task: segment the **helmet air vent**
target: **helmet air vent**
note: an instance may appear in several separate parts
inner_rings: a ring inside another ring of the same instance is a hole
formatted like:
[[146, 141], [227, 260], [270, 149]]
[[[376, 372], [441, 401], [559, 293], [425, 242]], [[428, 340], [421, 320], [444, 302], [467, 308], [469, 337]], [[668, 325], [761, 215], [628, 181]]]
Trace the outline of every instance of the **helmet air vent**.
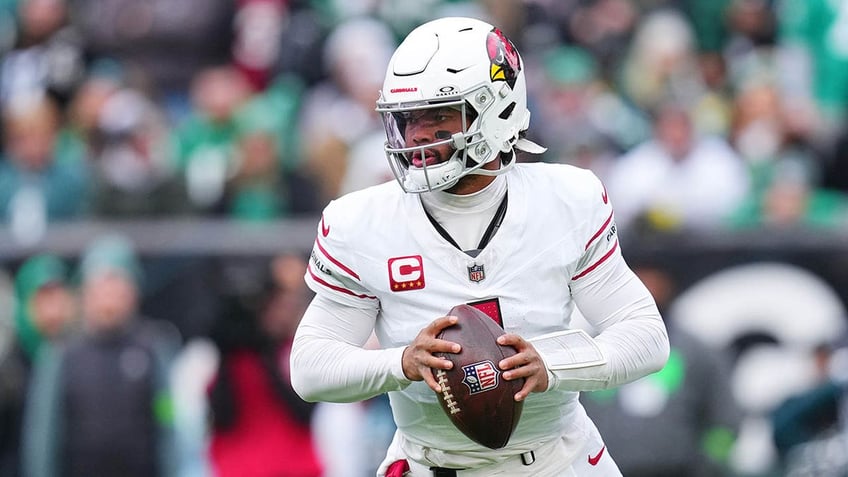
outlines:
[[503, 120], [504, 120], [508, 119], [511, 115], [516, 106], [516, 102], [512, 102], [499, 114], [499, 118]]

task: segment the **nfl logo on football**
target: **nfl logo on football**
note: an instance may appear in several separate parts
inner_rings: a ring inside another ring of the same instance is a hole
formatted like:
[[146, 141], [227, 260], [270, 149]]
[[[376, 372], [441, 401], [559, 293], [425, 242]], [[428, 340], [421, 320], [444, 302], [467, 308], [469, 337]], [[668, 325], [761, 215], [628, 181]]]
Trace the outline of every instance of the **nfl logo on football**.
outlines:
[[475, 263], [475, 264], [467, 267], [469, 280], [473, 282], [479, 282], [485, 279], [485, 271], [483, 265], [479, 265]]
[[471, 394], [477, 394], [497, 387], [498, 381], [498, 373], [492, 361], [487, 360], [462, 367], [465, 375], [462, 382], [469, 388]]

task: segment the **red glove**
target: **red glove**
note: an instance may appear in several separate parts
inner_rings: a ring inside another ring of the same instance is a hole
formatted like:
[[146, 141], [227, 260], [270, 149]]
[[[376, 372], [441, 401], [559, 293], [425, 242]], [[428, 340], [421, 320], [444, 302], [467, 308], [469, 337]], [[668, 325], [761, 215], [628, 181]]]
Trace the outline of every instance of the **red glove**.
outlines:
[[387, 469], [385, 476], [388, 477], [402, 477], [411, 470], [408, 463], [405, 459], [393, 462]]

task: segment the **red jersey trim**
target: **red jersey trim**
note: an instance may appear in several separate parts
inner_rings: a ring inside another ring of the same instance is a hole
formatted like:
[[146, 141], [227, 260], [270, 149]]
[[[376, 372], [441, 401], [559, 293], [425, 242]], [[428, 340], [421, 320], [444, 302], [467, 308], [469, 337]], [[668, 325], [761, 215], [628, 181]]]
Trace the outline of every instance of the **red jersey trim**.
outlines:
[[360, 298], [376, 299], [378, 297], [364, 294], [358, 294], [346, 288], [334, 285], [327, 282], [316, 275], [313, 271], [310, 264], [307, 265], [307, 270], [312, 278], [315, 282], [328, 288], [332, 290], [347, 294], [355, 297]]
[[571, 280], [576, 280], [584, 276], [589, 273], [595, 269], [608, 259], [616, 250], [618, 246], [618, 241], [617, 239], [612, 248], [603, 256], [597, 261], [593, 264], [578, 274], [572, 277]]
[[584, 250], [588, 250], [590, 246], [603, 232], [609, 225], [613, 218], [613, 211], [611, 211], [610, 215], [601, 227], [597, 231], [589, 240], [585, 246]]
[[354, 278], [360, 280], [359, 275], [329, 254], [321, 244], [317, 237], [315, 242], [321, 252], [325, 256], [334, 264], [340, 268], [345, 272]]

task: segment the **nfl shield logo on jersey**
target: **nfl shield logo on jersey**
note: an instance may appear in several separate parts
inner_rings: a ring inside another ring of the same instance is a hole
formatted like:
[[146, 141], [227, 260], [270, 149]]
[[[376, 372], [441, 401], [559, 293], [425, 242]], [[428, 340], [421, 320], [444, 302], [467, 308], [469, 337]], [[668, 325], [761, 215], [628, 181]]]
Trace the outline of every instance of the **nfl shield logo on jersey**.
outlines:
[[463, 367], [464, 375], [462, 382], [469, 388], [470, 394], [477, 394], [497, 387], [498, 383], [498, 372], [492, 361], [488, 360], [468, 365]]
[[467, 267], [468, 271], [468, 277], [470, 281], [475, 282], [479, 282], [485, 279], [485, 271], [483, 265], [479, 265], [475, 263], [475, 264]]

